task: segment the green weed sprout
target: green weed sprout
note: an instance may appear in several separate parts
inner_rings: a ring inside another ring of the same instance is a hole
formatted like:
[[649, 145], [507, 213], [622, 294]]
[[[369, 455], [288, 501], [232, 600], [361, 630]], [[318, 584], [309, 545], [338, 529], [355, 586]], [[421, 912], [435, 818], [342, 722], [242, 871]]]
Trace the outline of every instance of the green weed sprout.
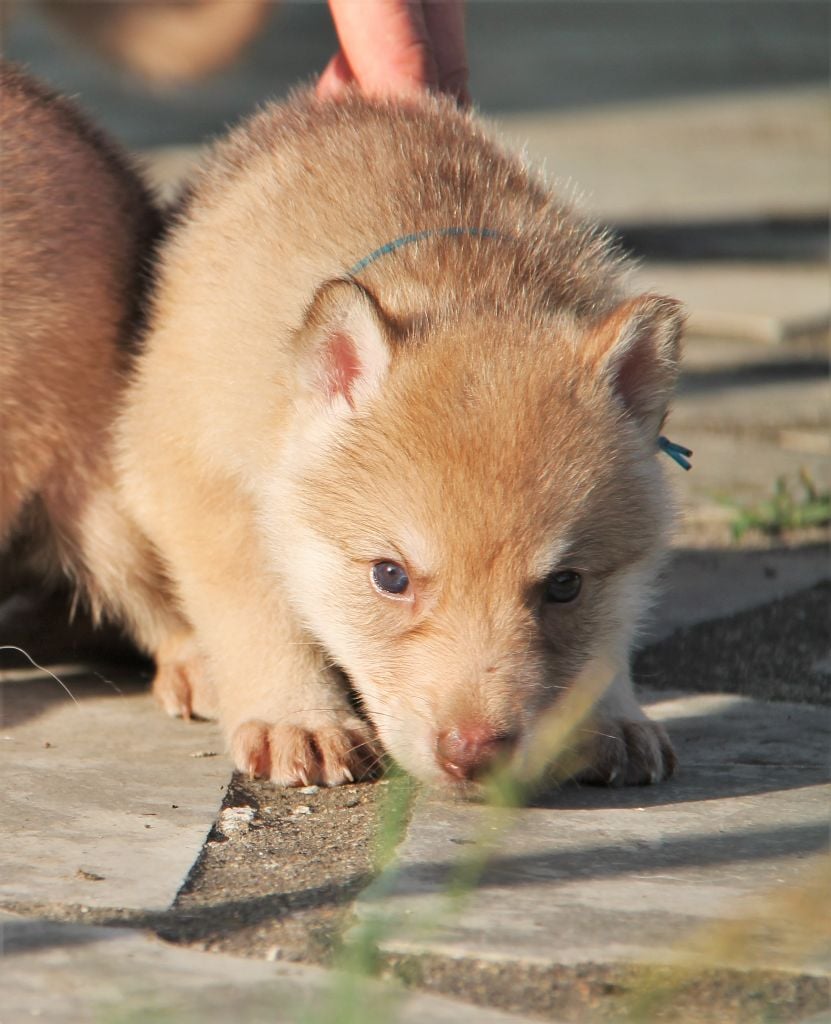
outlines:
[[754, 505], [743, 506], [733, 501], [724, 502], [735, 508], [735, 517], [730, 526], [734, 540], [739, 541], [747, 532], [754, 530], [770, 536], [779, 536], [788, 530], [824, 526], [831, 524], [831, 491], [821, 490], [805, 469], [799, 471], [799, 490], [795, 495], [785, 476], [781, 476], [775, 481], [773, 497]]
[[[579, 734], [588, 716], [615, 676], [617, 666], [597, 662], [581, 676], [549, 712], [544, 715], [522, 757], [511, 764], [497, 767], [482, 785], [488, 811], [479, 835], [460, 858], [446, 884], [443, 903], [436, 911], [417, 920], [407, 917], [408, 930], [415, 934], [430, 930], [450, 915], [456, 914], [475, 890], [498, 845], [512, 823], [515, 814], [542, 784], [549, 786], [568, 779], [578, 767]], [[395, 1020], [396, 1005], [403, 992], [397, 985], [372, 983], [381, 970], [380, 942], [401, 923], [397, 914], [382, 907], [385, 897], [393, 893], [400, 870], [395, 856], [419, 791], [417, 783], [396, 769], [387, 779], [388, 791], [379, 808], [376, 859], [380, 871], [372, 886], [374, 900], [383, 909], [368, 915], [349, 931], [335, 963], [335, 978], [324, 1004], [301, 1018], [301, 1024], [388, 1024]]]

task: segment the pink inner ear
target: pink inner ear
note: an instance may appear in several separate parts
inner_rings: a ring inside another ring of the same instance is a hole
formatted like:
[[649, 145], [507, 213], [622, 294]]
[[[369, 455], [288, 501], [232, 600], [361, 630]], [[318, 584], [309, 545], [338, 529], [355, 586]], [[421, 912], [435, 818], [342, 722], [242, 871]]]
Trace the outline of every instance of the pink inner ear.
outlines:
[[679, 340], [683, 322], [680, 304], [674, 300], [652, 295], [644, 295], [625, 302], [610, 314], [600, 326], [595, 337], [595, 357], [604, 369], [604, 374], [628, 410], [636, 417], [657, 430], [664, 414], [677, 375]]
[[355, 344], [352, 338], [342, 331], [336, 331], [327, 338], [324, 347], [322, 368], [325, 393], [327, 398], [332, 400], [341, 395], [353, 406], [352, 394], [355, 383], [360, 376], [362, 370]]
[[615, 369], [615, 387], [627, 407], [637, 410], [638, 405], [648, 398], [658, 385], [656, 378], [656, 363], [657, 359], [651, 335], [644, 337], [636, 337], [628, 349], [622, 355]]

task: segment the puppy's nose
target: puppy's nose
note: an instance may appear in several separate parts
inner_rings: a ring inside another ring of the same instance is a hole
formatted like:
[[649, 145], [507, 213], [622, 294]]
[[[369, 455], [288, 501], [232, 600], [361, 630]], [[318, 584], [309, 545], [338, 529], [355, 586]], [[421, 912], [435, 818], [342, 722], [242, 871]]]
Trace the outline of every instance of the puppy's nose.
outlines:
[[494, 763], [499, 757], [509, 754], [516, 744], [516, 736], [505, 732], [497, 732], [489, 727], [479, 724], [469, 724], [455, 727], [441, 732], [437, 737], [436, 754], [437, 760], [442, 770], [455, 779], [471, 781], [481, 777]]

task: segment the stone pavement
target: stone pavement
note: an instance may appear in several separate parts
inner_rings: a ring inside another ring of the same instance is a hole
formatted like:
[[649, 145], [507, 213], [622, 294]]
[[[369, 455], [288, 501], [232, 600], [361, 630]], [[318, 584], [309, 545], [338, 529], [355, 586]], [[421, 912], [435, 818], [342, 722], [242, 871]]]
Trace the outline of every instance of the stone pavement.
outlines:
[[[677, 778], [660, 788], [618, 790], [566, 789], [501, 822], [489, 808], [422, 800], [399, 852], [402, 866], [392, 885], [370, 886], [359, 903], [360, 912], [371, 919], [382, 916], [381, 950], [394, 961], [436, 972], [435, 961], [458, 964], [461, 973], [482, 962], [536, 969], [549, 986], [548, 1013], [575, 1013], [573, 991], [555, 1002], [552, 989], [573, 985], [588, 966], [594, 988], [621, 986], [621, 968], [644, 963], [670, 966], [690, 962], [703, 979], [694, 993], [672, 992], [677, 1019], [732, 1020], [732, 1004], [743, 1007], [738, 1020], [755, 1020], [754, 1003], [766, 1004], [774, 1019], [796, 1020], [802, 1007], [785, 1005], [795, 984], [816, 1008], [827, 1006], [831, 926], [827, 920], [801, 921], [792, 906], [806, 890], [828, 910], [828, 816], [831, 800], [827, 769], [830, 715], [826, 709], [794, 704], [771, 704], [725, 694], [647, 696], [649, 714], [667, 723], [682, 765]], [[474, 892], [459, 901], [447, 898], [448, 887], [478, 844], [494, 840], [491, 858]], [[628, 1001], [610, 994], [597, 1020], [622, 1012]], [[508, 1008], [525, 1004], [510, 990], [494, 1004]], [[450, 978], [441, 990], [463, 994], [464, 982]], [[520, 970], [513, 983], [522, 986]]]
[[71, 694], [71, 699], [52, 677], [35, 671], [6, 671], [3, 681], [3, 716], [2, 757], [4, 786], [0, 799], [0, 819], [9, 840], [0, 875], [0, 901], [36, 899], [92, 906], [161, 910], [170, 905], [198, 854], [224, 794], [228, 773], [216, 724], [190, 731], [159, 713], [148, 699], [146, 682], [138, 682], [122, 670], [119, 682], [77, 669], [66, 671], [60, 665], [54, 667]]
[[[0, 1007], [0, 1024], [14, 1024], [31, 1020], [77, 1024], [96, 1021], [123, 1024], [227, 1024], [230, 1020], [290, 1024], [334, 1021], [345, 1006], [345, 997], [332, 1012], [331, 974], [315, 967], [260, 962], [238, 958], [213, 956], [165, 946], [133, 930], [45, 922], [0, 916], [0, 933], [3, 937], [3, 1001]], [[401, 1024], [420, 1024], [426, 1020], [438, 1024], [507, 1024], [523, 1019], [480, 1007], [472, 1009], [457, 1001], [430, 995], [402, 994], [377, 983], [369, 983], [356, 998], [353, 1020], [373, 1021], [373, 1013], [390, 1011]]]
[[[799, 1020], [824, 1006], [829, 935], [780, 913], [778, 904], [809, 885], [827, 839], [829, 715], [827, 709], [712, 693], [693, 696], [672, 690], [647, 694], [651, 713], [667, 722], [683, 765], [676, 779], [660, 787], [627, 790], [567, 789], [515, 815], [499, 839], [482, 882], [466, 900], [448, 905], [444, 884], [454, 865], [495, 827], [486, 807], [432, 800], [418, 805], [400, 850], [401, 872], [381, 897], [380, 953], [396, 972], [466, 1003], [440, 1001], [388, 1007], [381, 989], [362, 994], [384, 1019], [487, 1020], [478, 1002], [503, 1009], [510, 1019], [574, 1020], [591, 1009], [603, 1021], [618, 1003], [597, 993], [637, 992], [637, 984], [619, 972], [641, 962], [667, 963], [680, 947], [720, 949], [695, 992], [685, 992], [692, 1020], [753, 1020], [759, 999], [780, 1014], [772, 1020]], [[142, 933], [83, 925], [84, 919], [117, 921], [125, 908], [154, 910], [172, 899], [218, 811], [228, 767], [219, 759], [192, 756], [216, 748], [213, 726], [166, 721], [143, 695], [119, 683], [122, 694], [61, 672], [81, 706], [71, 703], [50, 677], [23, 680], [17, 671], [4, 680], [3, 771], [8, 780], [0, 861], [3, 904], [22, 916], [5, 920], [3, 1024], [32, 1019], [66, 1022], [93, 1020], [226, 1020], [232, 1005], [244, 1006], [247, 1020], [306, 1021], [339, 990], [320, 970], [182, 950]], [[730, 595], [717, 616], [804, 591], [826, 568], [796, 552], [707, 552], [680, 554], [660, 632], [671, 637], [702, 618], [699, 580]], [[295, 822], [304, 811], [313, 844], [319, 809], [314, 795], [290, 794]], [[267, 872], [260, 898], [265, 906], [293, 871], [290, 859]], [[749, 933], [727, 957], [718, 938], [726, 920]], [[358, 900], [358, 919], [378, 916], [377, 882]], [[230, 911], [223, 926], [233, 933], [241, 923]], [[133, 920], [146, 929], [154, 918], [141, 914]], [[37, 923], [51, 918], [76, 922], [59, 926]], [[225, 817], [228, 847], [238, 843]], [[736, 1000], [745, 1016], [729, 1015]], [[682, 665], [673, 685], [684, 687]]]
[[[827, 406], [821, 382], [810, 372], [760, 387], [741, 381], [768, 364], [768, 350], [755, 347], [736, 371], [734, 411], [718, 426], [718, 402], [700, 414], [683, 391], [673, 418], [674, 435], [696, 448], [696, 471], [675, 476], [694, 512], [665, 574], [667, 591], [648, 634], [663, 653], [648, 675], [650, 712], [667, 721], [682, 760], [678, 778], [661, 787], [630, 790], [566, 790], [514, 816], [476, 893], [448, 910], [442, 887], [452, 866], [491, 825], [484, 807], [436, 803], [418, 805], [401, 848], [402, 872], [384, 898], [379, 952], [389, 972], [450, 999], [389, 1006], [380, 988], [363, 994], [382, 1019], [485, 1020], [482, 1004], [503, 1009], [507, 1019], [613, 1020], [641, 983], [626, 972], [642, 961], [666, 963], [673, 950], [716, 946], [718, 953], [695, 987], [669, 991], [689, 1020], [757, 1021], [766, 1006], [775, 1020], [803, 1020], [827, 1004], [828, 937], [789, 911], [796, 892], [811, 892], [818, 854], [826, 846], [829, 798], [826, 776], [829, 726], [827, 709], [803, 704], [808, 665], [827, 701], [829, 666], [826, 590], [820, 624], [809, 621], [807, 654], [794, 648], [806, 598], [830, 574], [826, 547], [811, 542], [770, 548], [731, 548], [710, 540], [711, 487], [734, 480], [732, 453], [749, 432], [761, 453], [746, 486], [755, 498], [769, 487], [772, 464], [794, 471], [803, 457], [779, 443], [787, 426], [818, 429]], [[247, 961], [165, 945], [149, 932], [124, 932], [124, 922], [191, 944], [198, 933], [166, 924], [165, 914], [213, 827], [229, 776], [219, 748], [215, 726], [173, 722], [158, 713], [130, 667], [63, 665], [49, 661], [78, 704], [49, 675], [19, 668], [5, 672], [2, 684], [3, 843], [0, 847], [0, 903], [20, 916], [5, 925], [3, 1024], [32, 1019], [69, 1022], [92, 1020], [227, 1020], [231, 1006], [244, 1007], [249, 1021], [296, 1021], [352, 1019], [324, 1009], [340, 990], [317, 968]], [[309, 860], [328, 837], [335, 859], [344, 859], [350, 841], [366, 842], [371, 834], [372, 807], [362, 820], [328, 809], [316, 795], [290, 794], [277, 817], [233, 798], [243, 831], [256, 814], [259, 834], [273, 833], [267, 852], [251, 847], [228, 826], [225, 845], [208, 842], [195, 869], [196, 894], [176, 901], [186, 914], [211, 913], [213, 934], [239, 938], [213, 945], [260, 958], [281, 954], [282, 933], [269, 932], [269, 915], [298, 915], [291, 902], [316, 889], [326, 905], [326, 871], [316, 885], [296, 888], [297, 858]], [[737, 685], [761, 694], [761, 681], [745, 678], [759, 640], [742, 622], [777, 610], [783, 655], [773, 670], [785, 704], [732, 695]], [[727, 692], [684, 693], [703, 659], [728, 664], [721, 642], [735, 644], [742, 680], [713, 672]], [[216, 848], [226, 853], [215, 894], [199, 897], [206, 855]], [[378, 912], [372, 884], [357, 904], [359, 921]], [[246, 861], [256, 881], [243, 889], [232, 869], [234, 858]], [[728, 921], [739, 931], [738, 949], [725, 951], [720, 932]], [[307, 829], [298, 849], [285, 842], [288, 827]], [[684, 654], [699, 629], [727, 631], [707, 638]], [[278, 799], [260, 786], [262, 806]], [[93, 930], [84, 921], [109, 922]]]
[[[684, 32], [712, 35], [711, 19], [744, 19], [758, 60], [784, 89], [752, 96], [751, 53], [710, 55], [706, 76], [731, 93], [685, 99], [644, 86], [617, 96], [611, 86], [637, 46], [620, 47], [620, 32], [640, 32], [636, 5], [609, 5], [598, 76], [610, 86], [591, 110], [552, 112], [545, 89], [528, 101], [543, 64], [565, 68], [553, 95], [568, 89], [576, 66], [590, 79], [592, 50], [554, 60], [529, 6], [519, 31], [528, 44], [527, 82], [488, 80], [504, 128], [557, 176], [576, 180], [591, 211], [631, 232], [664, 227], [683, 241], [705, 227], [722, 261], [658, 252], [637, 272], [643, 285], [684, 297], [692, 311], [685, 374], [667, 432], [696, 451], [692, 474], [669, 468], [684, 511], [666, 586], [637, 664], [652, 714], [666, 721], [682, 759], [678, 777], [661, 787], [623, 790], [563, 789], [502, 822], [482, 806], [420, 798], [400, 845], [399, 873], [370, 882], [372, 831], [382, 785], [283, 795], [232, 777], [211, 724], [169, 722], [142, 689], [140, 666], [38, 657], [71, 689], [74, 703], [52, 676], [2, 653], [0, 755], [5, 785], [0, 808], [0, 934], [3, 944], [0, 1022], [264, 1022], [612, 1020], [744, 1022], [830, 1021], [827, 829], [831, 794], [827, 785], [829, 648], [827, 532], [731, 546], [728, 527], [736, 506], [763, 500], [781, 475], [793, 482], [802, 468], [827, 489], [829, 388], [824, 337], [831, 305], [827, 272], [809, 227], [827, 211], [829, 142], [825, 98], [794, 69], [818, 64], [819, 5], [690, 5], [683, 8]], [[326, 969], [289, 960], [321, 961], [354, 907], [351, 938], [372, 940], [365, 954], [412, 990], [402, 997], [378, 982], [355, 988]], [[224, 80], [169, 102], [165, 139], [186, 142], [242, 98]], [[492, 859], [472, 893], [448, 903], [444, 883], [483, 838], [494, 846]], [[795, 226], [795, 242], [772, 255], [747, 228], [761, 221]], [[776, 17], [800, 23], [790, 58], [758, 26]], [[177, 148], [155, 156], [151, 170], [167, 184], [195, 155]], [[583, 38], [586, 4], [562, 4], [559, 25], [572, 42]], [[690, 76], [660, 14], [655, 17], [658, 49]], [[153, 120], [133, 115], [125, 135], [146, 142]], [[293, 24], [318, 18], [309, 5], [290, 5]], [[329, 44], [308, 36], [305, 56], [313, 63]], [[19, 636], [3, 632], [5, 606], [0, 609], [0, 644]], [[665, 970], [644, 976], [643, 963]]]

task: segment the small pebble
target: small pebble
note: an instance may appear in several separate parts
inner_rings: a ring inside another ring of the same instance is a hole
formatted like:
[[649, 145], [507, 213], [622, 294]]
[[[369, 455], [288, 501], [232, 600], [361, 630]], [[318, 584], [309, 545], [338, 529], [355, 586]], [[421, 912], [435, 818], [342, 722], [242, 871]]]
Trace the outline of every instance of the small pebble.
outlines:
[[217, 824], [220, 831], [226, 836], [238, 835], [249, 831], [255, 812], [254, 808], [247, 806], [230, 807], [223, 810], [220, 815]]
[[273, 962], [282, 959], [283, 954], [282, 949], [278, 946], [273, 946], [266, 952], [265, 957], [266, 961]]
[[351, 797], [345, 801], [344, 805], [346, 808], [350, 808], [358, 806], [361, 802], [359, 797]]
[[312, 813], [312, 809], [309, 805], [301, 804], [293, 808], [292, 813], [294, 815], [307, 815]]
[[308, 785], [310, 786], [303, 787], [298, 790], [299, 793], [306, 795], [313, 795], [319, 792], [319, 786], [315, 785]]

